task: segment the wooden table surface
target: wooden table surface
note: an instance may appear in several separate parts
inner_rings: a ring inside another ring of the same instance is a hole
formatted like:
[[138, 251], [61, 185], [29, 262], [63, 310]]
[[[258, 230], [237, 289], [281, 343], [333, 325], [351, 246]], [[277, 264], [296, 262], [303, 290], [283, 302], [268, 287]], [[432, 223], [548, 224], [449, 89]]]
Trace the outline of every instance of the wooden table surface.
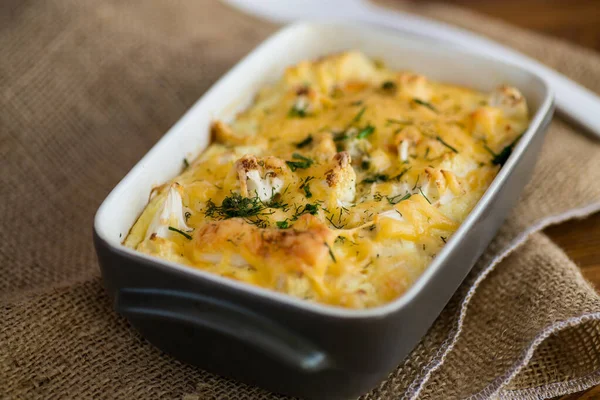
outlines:
[[[480, 12], [525, 28], [563, 39], [595, 50], [600, 52], [600, 0], [449, 0], [449, 2]], [[583, 274], [596, 288], [600, 293], [600, 213], [584, 219], [572, 221], [550, 227], [545, 231], [575, 262], [581, 269]], [[583, 392], [561, 397], [560, 400], [584, 400], [600, 399], [600, 385]]]

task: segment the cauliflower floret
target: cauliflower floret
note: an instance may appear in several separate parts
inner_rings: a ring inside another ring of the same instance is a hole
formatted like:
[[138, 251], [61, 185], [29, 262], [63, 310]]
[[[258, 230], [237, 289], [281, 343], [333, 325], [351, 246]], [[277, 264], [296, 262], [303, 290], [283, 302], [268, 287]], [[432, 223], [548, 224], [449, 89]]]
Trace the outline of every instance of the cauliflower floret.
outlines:
[[399, 90], [398, 92], [402, 97], [415, 98], [426, 101], [430, 100], [432, 92], [431, 87], [426, 77], [422, 75], [411, 73], [401, 73], [398, 78], [399, 86]]
[[234, 167], [236, 169], [239, 182], [241, 195], [245, 197], [249, 197], [255, 193], [263, 203], [271, 200], [274, 195], [280, 192], [284, 185], [283, 174], [285, 164], [281, 159], [274, 157], [267, 157], [260, 160], [251, 155], [245, 155], [237, 161]]
[[223, 144], [228, 145], [242, 145], [248, 142], [249, 139], [251, 139], [252, 135], [249, 135], [248, 132], [241, 132], [235, 131], [230, 125], [218, 120], [213, 122], [210, 129], [212, 138], [214, 142]]
[[232, 147], [226, 146], [217, 143], [213, 143], [199, 156], [198, 160], [193, 164], [205, 162], [209, 160], [216, 160], [218, 165], [222, 165], [235, 162], [239, 158], [247, 154], [259, 156], [264, 152], [264, 146], [258, 145], [247, 145]]
[[513, 118], [526, 118], [528, 113], [527, 105], [525, 99], [517, 88], [506, 86], [500, 86], [494, 91], [492, 93], [489, 98], [489, 106], [500, 108], [506, 117]]
[[334, 195], [338, 203], [337, 206], [344, 206], [353, 202], [356, 194], [356, 175], [351, 163], [351, 155], [345, 151], [336, 154], [333, 158], [333, 165], [331, 169], [326, 172], [325, 176], [327, 185], [333, 189]]
[[185, 221], [182, 199], [180, 192], [183, 188], [177, 183], [173, 183], [170, 187], [162, 206], [155, 215], [146, 232], [146, 239], [149, 239], [152, 235], [163, 238], [168, 238], [173, 232], [168, 228], [171, 227], [183, 231], [189, 232], [193, 228], [188, 227]]
[[409, 152], [408, 154], [409, 146], [410, 144], [408, 140], [403, 140], [399, 146], [398, 145], [398, 150], [400, 161], [404, 162], [408, 160]]
[[[354, 138], [347, 140], [345, 148], [349, 152], [350, 156], [359, 159], [362, 155], [366, 154], [371, 150], [372, 146], [368, 140]], [[359, 131], [355, 128], [349, 128], [346, 133], [349, 136], [355, 136]]]
[[309, 86], [314, 87], [323, 94], [328, 94], [340, 82], [372, 82], [376, 81], [377, 76], [377, 70], [373, 62], [365, 55], [357, 51], [350, 51], [332, 55], [313, 61], [303, 61], [292, 67], [286, 68], [284, 79], [287, 84], [294, 87], [308, 84]]
[[422, 193], [432, 201], [438, 199], [434, 202], [443, 205], [449, 203], [454, 197], [465, 193], [465, 191], [462, 187], [455, 174], [447, 170], [428, 167], [424, 170], [427, 179], [425, 184], [421, 188]]
[[403, 162], [407, 161], [409, 157], [409, 152], [410, 148], [415, 146], [421, 142], [422, 138], [422, 134], [415, 126], [409, 126], [404, 128], [394, 136], [394, 143], [396, 151], [397, 151], [399, 160]]
[[374, 172], [380, 173], [386, 170], [392, 166], [392, 162], [390, 158], [386, 152], [379, 148], [375, 150], [370, 154], [370, 170]]
[[445, 154], [442, 162], [438, 166], [439, 168], [452, 173], [457, 177], [463, 178], [472, 171], [478, 168], [479, 164], [474, 160], [464, 156], [461, 154]]
[[470, 115], [473, 122], [473, 130], [474, 136], [485, 140], [488, 145], [493, 145], [498, 141], [498, 137], [503, 137], [497, 134], [501, 129], [502, 111], [498, 108], [485, 106], [479, 108]]

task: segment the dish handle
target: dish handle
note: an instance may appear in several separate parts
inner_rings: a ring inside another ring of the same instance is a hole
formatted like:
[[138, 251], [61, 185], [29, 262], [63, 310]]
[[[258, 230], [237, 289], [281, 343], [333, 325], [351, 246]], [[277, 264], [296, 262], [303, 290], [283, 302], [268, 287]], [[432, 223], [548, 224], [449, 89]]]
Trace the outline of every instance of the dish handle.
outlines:
[[278, 324], [254, 312], [232, 304], [223, 300], [188, 292], [155, 288], [124, 288], [119, 290], [116, 299], [116, 310], [127, 318], [150, 318], [188, 324], [206, 330], [210, 330], [242, 342], [263, 352], [285, 364], [306, 373], [317, 372], [329, 367], [327, 355], [308, 341]]

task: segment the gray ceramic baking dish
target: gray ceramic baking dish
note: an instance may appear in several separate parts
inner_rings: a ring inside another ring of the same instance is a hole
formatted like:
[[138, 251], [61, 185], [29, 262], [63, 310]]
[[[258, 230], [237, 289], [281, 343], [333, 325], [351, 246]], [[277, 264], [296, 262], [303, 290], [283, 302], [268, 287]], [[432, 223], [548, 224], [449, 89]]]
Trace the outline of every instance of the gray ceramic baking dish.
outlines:
[[[417, 37], [361, 25], [301, 23], [284, 28], [256, 49], [216, 83], [122, 180], [101, 205], [95, 218], [94, 239], [105, 285], [117, 308], [146, 339], [174, 357], [214, 372], [285, 394], [318, 399], [342, 399], [356, 397], [374, 387], [388, 375], [414, 347], [436, 318], [495, 234], [529, 179], [553, 111], [552, 96], [548, 87], [540, 78], [525, 70]], [[120, 244], [145, 205], [152, 187], [169, 180], [180, 172], [181, 159], [199, 154], [209, 141], [209, 123], [215, 118], [230, 119], [250, 102], [257, 88], [280, 77], [285, 67], [300, 61], [347, 49], [359, 49], [371, 56], [383, 59], [391, 68], [417, 71], [434, 79], [489, 91], [503, 82], [519, 88], [527, 99], [532, 115], [531, 125], [482, 199], [426, 271], [404, 295], [387, 305], [365, 310], [351, 310], [311, 303], [132, 251]]]

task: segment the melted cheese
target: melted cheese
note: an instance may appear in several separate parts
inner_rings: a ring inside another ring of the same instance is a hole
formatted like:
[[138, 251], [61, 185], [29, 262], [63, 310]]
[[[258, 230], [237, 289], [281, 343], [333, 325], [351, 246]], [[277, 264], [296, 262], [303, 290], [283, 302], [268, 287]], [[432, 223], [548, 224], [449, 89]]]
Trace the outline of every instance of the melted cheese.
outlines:
[[158, 189], [125, 240], [125, 245], [142, 252], [308, 300], [353, 308], [373, 307], [396, 299], [415, 281], [463, 221], [495, 177], [506, 154], [528, 124], [527, 105], [516, 88], [502, 87], [488, 94], [432, 81], [418, 74], [383, 69], [359, 52], [347, 52], [291, 66], [280, 81], [259, 91], [255, 103], [230, 124], [216, 120], [212, 127], [213, 143], [180, 175]]

